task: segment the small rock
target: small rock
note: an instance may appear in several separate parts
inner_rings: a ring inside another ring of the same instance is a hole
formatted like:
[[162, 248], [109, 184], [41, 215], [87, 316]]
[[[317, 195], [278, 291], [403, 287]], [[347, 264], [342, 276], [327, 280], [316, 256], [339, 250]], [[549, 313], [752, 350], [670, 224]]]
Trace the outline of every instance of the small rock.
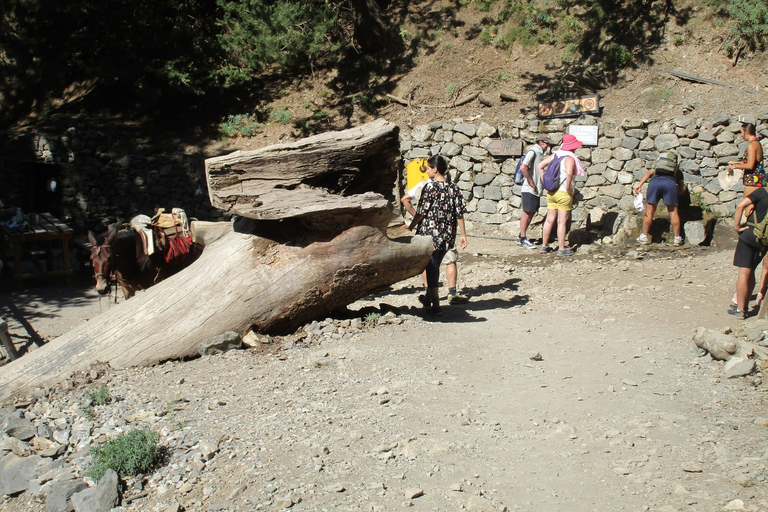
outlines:
[[746, 376], [752, 374], [756, 368], [756, 364], [754, 360], [742, 358], [743, 357], [733, 357], [726, 362], [723, 370], [726, 378], [733, 378]]
[[404, 491], [404, 493], [405, 497], [409, 500], [417, 498], [423, 496], [424, 494], [423, 490], [419, 488], [409, 488]]
[[529, 352], [529, 359], [535, 361], [541, 361], [543, 360], [543, 356], [538, 352]]
[[690, 473], [699, 473], [703, 472], [703, 468], [699, 465], [695, 463], [689, 463], [682, 464], [681, 469], [684, 471]]

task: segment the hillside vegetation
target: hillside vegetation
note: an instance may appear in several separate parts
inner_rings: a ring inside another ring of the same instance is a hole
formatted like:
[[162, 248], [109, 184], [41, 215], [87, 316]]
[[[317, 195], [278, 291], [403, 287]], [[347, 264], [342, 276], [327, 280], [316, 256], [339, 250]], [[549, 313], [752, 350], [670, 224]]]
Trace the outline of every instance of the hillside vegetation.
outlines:
[[[94, 0], [6, 0], [0, 8], [0, 109], [6, 122], [4, 128], [79, 118], [145, 122], [194, 126], [199, 136], [248, 137], [269, 133], [268, 125], [295, 136], [347, 126], [373, 115], [386, 114], [388, 93], [425, 105], [451, 105], [466, 89], [508, 89], [522, 98], [544, 99], [605, 90], [656, 64], [663, 49], [694, 55], [708, 53], [735, 70], [753, 70], [749, 86], [766, 89], [765, 73], [760, 76], [768, 31], [768, 7], [763, 0], [650, 1], [500, 0], [332, 0], [317, 2], [251, 0], [238, 2], [223, 0], [117, 0], [107, 3]], [[667, 93], [658, 89], [660, 100]]]

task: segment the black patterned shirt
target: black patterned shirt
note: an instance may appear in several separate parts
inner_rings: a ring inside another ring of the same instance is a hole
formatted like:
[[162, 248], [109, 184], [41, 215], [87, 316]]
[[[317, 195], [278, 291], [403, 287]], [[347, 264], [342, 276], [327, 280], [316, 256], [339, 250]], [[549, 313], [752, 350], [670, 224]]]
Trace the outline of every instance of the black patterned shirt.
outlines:
[[431, 236], [435, 250], [446, 250], [454, 246], [457, 229], [457, 218], [463, 218], [466, 212], [466, 207], [461, 191], [456, 184], [452, 183], [436, 181], [429, 181], [424, 187], [418, 206], [417, 212], [425, 216], [415, 232], [419, 235]]

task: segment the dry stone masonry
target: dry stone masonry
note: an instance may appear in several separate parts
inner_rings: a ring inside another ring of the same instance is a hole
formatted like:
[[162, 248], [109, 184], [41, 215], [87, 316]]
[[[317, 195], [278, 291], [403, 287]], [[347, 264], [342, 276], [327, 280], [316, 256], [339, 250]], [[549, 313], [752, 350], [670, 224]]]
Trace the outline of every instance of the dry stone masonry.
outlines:
[[[493, 125], [480, 120], [453, 119], [400, 130], [401, 152], [406, 163], [415, 158], [441, 154], [448, 158], [451, 175], [465, 194], [469, 211], [467, 218], [476, 232], [480, 225], [492, 231], [516, 234], [521, 205], [520, 188], [513, 181], [517, 157], [495, 162], [485, 147], [494, 139], [518, 139], [527, 147], [542, 132], [557, 142], [572, 124], [598, 126], [598, 144], [593, 147], [582, 147], [576, 152], [585, 164], [588, 175], [577, 179], [573, 219], [575, 227], [581, 227], [589, 216], [594, 222], [610, 211], [620, 216], [608, 230], [615, 232], [633, 209], [633, 185], [654, 162], [660, 150], [675, 149], [681, 156], [681, 167], [690, 190], [692, 203], [720, 218], [731, 216], [743, 189], [741, 183], [729, 190], [723, 190], [717, 176], [727, 163], [743, 152], [745, 145], [739, 134], [741, 124], [738, 115], [725, 115], [704, 119], [683, 115], [670, 119], [613, 119], [590, 116], [542, 121], [533, 114]], [[156, 144], [84, 129], [70, 128], [60, 133], [48, 132], [5, 134], [0, 138], [1, 161], [0, 186], [3, 190], [0, 207], [17, 206], [29, 192], [29, 183], [23, 184], [32, 174], [51, 173], [56, 176], [62, 217], [80, 231], [137, 213], [152, 213], [156, 207], [183, 207], [190, 216], [205, 220], [220, 220], [221, 214], [210, 206], [204, 175], [204, 159], [211, 156], [195, 146]], [[757, 125], [763, 146], [768, 154], [768, 113], [746, 117]], [[541, 215], [545, 212], [545, 203], [542, 199]]]
[[[576, 153], [585, 165], [587, 176], [577, 178], [573, 217], [577, 225], [584, 223], [589, 213], [593, 220], [608, 212], [633, 212], [633, 186], [654, 163], [660, 151], [674, 149], [681, 157], [680, 166], [691, 194], [692, 203], [720, 218], [732, 216], [743, 191], [741, 182], [730, 190], [722, 190], [717, 173], [727, 168], [727, 162], [742, 154], [746, 146], [740, 135], [739, 116], [722, 115], [708, 120], [681, 115], [672, 119], [625, 119], [621, 121], [587, 116], [574, 119], [558, 119], [543, 121], [532, 115], [495, 126], [482, 121], [472, 122], [460, 119], [417, 126], [411, 132], [401, 131], [401, 150], [406, 161], [438, 154], [447, 157], [452, 178], [462, 190], [468, 205], [467, 220], [477, 224], [495, 226], [515, 232], [521, 211], [520, 187], [514, 185], [513, 178], [518, 158], [495, 161], [485, 148], [494, 139], [521, 139], [526, 147], [533, 143], [537, 135], [546, 134], [557, 143], [572, 124], [598, 126], [598, 142], [596, 146], [579, 148]], [[768, 155], [768, 113], [758, 118], [747, 116], [749, 121], [756, 123], [764, 149]], [[546, 212], [546, 202], [542, 198], [540, 215]]]

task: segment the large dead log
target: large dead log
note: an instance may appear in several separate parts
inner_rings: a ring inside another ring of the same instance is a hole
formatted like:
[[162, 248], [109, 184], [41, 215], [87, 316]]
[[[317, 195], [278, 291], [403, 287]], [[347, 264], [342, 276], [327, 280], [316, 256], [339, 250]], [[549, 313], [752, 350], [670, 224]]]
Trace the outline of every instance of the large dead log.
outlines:
[[[397, 125], [384, 120], [377, 120], [355, 128], [321, 134], [287, 144], [280, 144], [252, 151], [239, 151], [232, 154], [206, 160], [206, 175], [211, 203], [224, 211], [259, 220], [272, 220], [321, 215], [326, 220], [338, 214], [347, 216], [350, 212], [375, 211], [385, 208], [395, 198], [393, 192], [401, 165]], [[315, 222], [313, 229], [323, 225]]]
[[[404, 227], [389, 238], [379, 228], [369, 225], [358, 225], [321, 241], [294, 240], [290, 245], [256, 234], [262, 227], [257, 221], [241, 219], [233, 224], [227, 223], [195, 223], [198, 239], [206, 245], [202, 256], [187, 269], [9, 364], [0, 373], [0, 398], [5, 399], [26, 389], [60, 382], [74, 371], [87, 369], [94, 362], [107, 362], [114, 368], [156, 364], [162, 361], [196, 356], [201, 341], [227, 330], [234, 330], [242, 334], [252, 328], [264, 332], [288, 332], [314, 318], [321, 317], [379, 288], [418, 274], [424, 269], [432, 251], [431, 238], [411, 237]], [[384, 210], [378, 214], [382, 219], [371, 223], [383, 225], [396, 217]]]

